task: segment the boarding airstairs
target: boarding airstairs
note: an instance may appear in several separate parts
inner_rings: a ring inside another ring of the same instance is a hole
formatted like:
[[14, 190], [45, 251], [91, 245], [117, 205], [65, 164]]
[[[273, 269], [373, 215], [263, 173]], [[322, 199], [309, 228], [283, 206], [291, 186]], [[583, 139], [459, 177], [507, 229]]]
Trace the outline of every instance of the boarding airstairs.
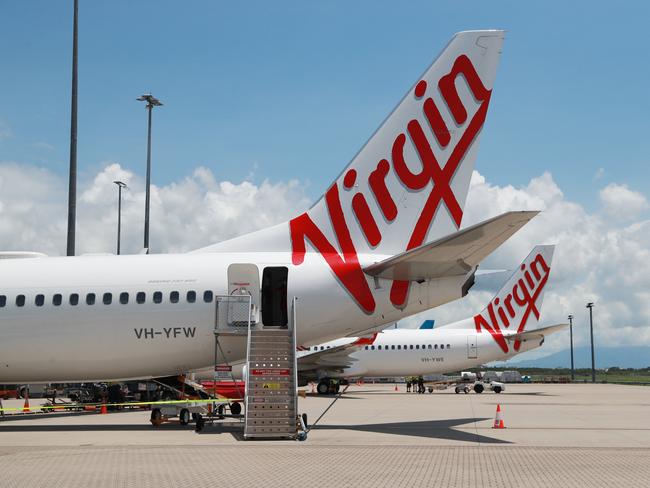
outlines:
[[245, 411], [244, 420], [244, 435], [245, 439], [262, 438], [293, 439], [298, 437], [297, 385], [296, 342], [296, 297], [292, 301], [288, 324], [284, 326], [265, 326], [254, 320], [254, 315], [251, 311], [251, 298], [247, 295], [216, 296], [217, 312], [215, 330], [215, 365], [224, 364], [220, 357], [221, 352], [220, 341], [224, 335], [238, 335], [246, 338], [247, 357], [244, 372], [245, 387], [244, 398]]

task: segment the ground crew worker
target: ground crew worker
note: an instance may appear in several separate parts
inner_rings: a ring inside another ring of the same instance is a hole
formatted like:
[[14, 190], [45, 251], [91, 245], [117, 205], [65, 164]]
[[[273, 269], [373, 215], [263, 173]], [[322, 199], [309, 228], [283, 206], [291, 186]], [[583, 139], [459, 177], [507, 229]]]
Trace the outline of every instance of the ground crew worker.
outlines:
[[411, 380], [409, 376], [407, 379], [406, 377], [406, 390], [407, 392], [411, 392]]

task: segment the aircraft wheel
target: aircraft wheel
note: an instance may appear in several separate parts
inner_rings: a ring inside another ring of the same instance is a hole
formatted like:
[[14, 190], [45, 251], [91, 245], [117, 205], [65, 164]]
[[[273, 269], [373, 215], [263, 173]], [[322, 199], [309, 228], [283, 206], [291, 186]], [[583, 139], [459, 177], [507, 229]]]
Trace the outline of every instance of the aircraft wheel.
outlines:
[[493, 393], [500, 394], [502, 390], [503, 389], [499, 386], [495, 386], [493, 390], [495, 392]]
[[238, 415], [241, 413], [242, 407], [241, 409], [241, 404], [237, 402], [234, 402], [229, 405], [230, 410], [233, 415]]
[[480, 394], [484, 391], [484, 388], [482, 384], [476, 384], [475, 383], [474, 388], [475, 393]]
[[155, 408], [151, 410], [150, 423], [155, 427], [162, 425], [162, 414], [160, 410], [161, 409]]
[[191, 416], [189, 410], [184, 408], [183, 410], [182, 408], [179, 414], [179, 423], [182, 425], [188, 425], [190, 421]]
[[460, 393], [460, 389], [459, 387], [455, 387], [455, 393], [458, 394]]
[[195, 432], [199, 433], [200, 432], [202, 431], [205, 425], [205, 421], [202, 415], [198, 414], [197, 415], [195, 427]]
[[465, 394], [468, 394], [470, 390], [469, 387], [466, 386], [463, 390]]
[[330, 389], [329, 385], [328, 383], [324, 381], [320, 381], [317, 386], [317, 392], [322, 395], [328, 394]]

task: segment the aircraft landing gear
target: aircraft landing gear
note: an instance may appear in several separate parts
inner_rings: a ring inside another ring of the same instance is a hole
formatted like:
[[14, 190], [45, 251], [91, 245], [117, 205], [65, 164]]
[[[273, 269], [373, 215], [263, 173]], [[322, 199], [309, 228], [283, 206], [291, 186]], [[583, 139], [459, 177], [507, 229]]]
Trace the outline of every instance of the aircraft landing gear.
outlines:
[[317, 388], [317, 392], [322, 395], [330, 393], [329, 392], [329, 382], [327, 382], [323, 380], [322, 380], [318, 383]]
[[339, 380], [326, 378], [321, 380], [320, 380], [317, 386], [317, 392], [322, 395], [329, 394], [338, 394], [340, 390], [340, 384]]

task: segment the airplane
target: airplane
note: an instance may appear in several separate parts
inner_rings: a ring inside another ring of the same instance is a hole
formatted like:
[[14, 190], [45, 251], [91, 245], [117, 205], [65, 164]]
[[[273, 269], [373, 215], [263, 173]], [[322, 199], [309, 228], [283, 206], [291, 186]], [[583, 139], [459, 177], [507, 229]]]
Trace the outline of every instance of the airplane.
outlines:
[[[0, 260], [0, 383], [108, 381], [174, 376], [214, 364], [215, 296], [250, 295], [253, 324], [263, 327], [287, 327], [291, 298], [298, 297], [297, 345], [308, 346], [336, 338], [371, 334], [400, 319], [463, 297], [472, 285], [478, 264], [538, 213], [534, 212], [508, 212], [459, 231], [480, 137], [488, 109], [504, 35], [500, 30], [458, 32], [313, 207], [287, 222], [187, 253], [58, 257], [44, 257], [28, 252], [5, 253]], [[234, 362], [246, 357], [246, 340], [233, 336], [222, 339], [223, 362]]]
[[317, 382], [317, 393], [324, 394], [331, 392], [330, 378], [361, 378], [403, 376], [415, 376], [466, 370], [488, 362], [508, 360], [517, 355], [542, 346], [546, 336], [565, 328], [567, 323], [538, 328], [544, 293], [550, 273], [554, 246], [536, 246], [486, 307], [477, 315], [444, 326], [431, 328], [431, 321], [425, 321], [419, 329], [392, 329], [383, 331], [370, 338], [346, 338], [311, 347], [299, 354], [298, 363], [300, 382], [304, 387], [309, 381]]

